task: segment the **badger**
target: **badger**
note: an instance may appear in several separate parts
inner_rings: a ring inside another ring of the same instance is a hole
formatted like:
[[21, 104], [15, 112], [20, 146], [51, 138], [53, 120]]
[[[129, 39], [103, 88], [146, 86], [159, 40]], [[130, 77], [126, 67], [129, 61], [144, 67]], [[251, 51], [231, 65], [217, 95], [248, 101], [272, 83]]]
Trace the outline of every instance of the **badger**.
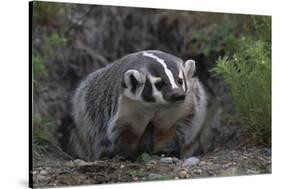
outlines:
[[182, 61], [179, 57], [160, 51], [154, 50], [148, 50], [130, 54], [108, 65], [89, 74], [81, 83], [75, 91], [72, 101], [73, 108], [72, 112], [75, 125], [70, 134], [68, 146], [68, 152], [74, 156], [89, 161], [97, 160], [106, 157], [110, 157], [119, 156], [125, 158], [135, 158], [140, 154], [144, 152], [155, 154], [161, 153], [170, 154], [175, 154], [183, 159], [193, 155], [198, 147], [198, 135], [203, 127], [206, 114], [206, 104], [207, 98], [204, 90], [198, 78], [194, 77], [195, 69], [195, 60]]

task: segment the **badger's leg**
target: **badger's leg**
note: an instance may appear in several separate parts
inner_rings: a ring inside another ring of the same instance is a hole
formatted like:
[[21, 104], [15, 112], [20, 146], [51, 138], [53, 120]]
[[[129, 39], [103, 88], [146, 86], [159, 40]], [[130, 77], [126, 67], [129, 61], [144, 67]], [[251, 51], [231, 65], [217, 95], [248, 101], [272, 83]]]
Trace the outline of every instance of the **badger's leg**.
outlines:
[[219, 100], [215, 98], [211, 98], [213, 99], [209, 102], [206, 112], [206, 116], [204, 117], [204, 121], [201, 126], [197, 125], [197, 127], [199, 126], [199, 129], [194, 129], [195, 124], [197, 123], [192, 122], [191, 127], [188, 127], [181, 123], [182, 127], [178, 129], [178, 136], [176, 137], [180, 138], [181, 144], [181, 156], [182, 158], [186, 158], [195, 155], [199, 153], [205, 153], [210, 150], [212, 146], [213, 134], [212, 129], [215, 128], [219, 127], [220, 123], [220, 116], [221, 112]]
[[157, 128], [154, 129], [153, 146], [153, 153], [158, 153], [164, 151], [162, 152], [169, 150], [176, 150], [174, 149], [166, 149], [170, 147], [170, 143], [175, 140], [176, 132], [176, 127], [172, 127], [171, 129], [165, 130]]
[[118, 155], [127, 159], [132, 159], [136, 158], [138, 150], [137, 148], [141, 137], [142, 136], [145, 129], [145, 128], [136, 130], [133, 124], [125, 122], [119, 121], [117, 121], [111, 132], [111, 139], [113, 147], [113, 155]]
[[180, 154], [180, 158], [187, 158], [197, 154], [198, 152], [199, 154], [200, 145], [200, 141], [196, 140], [196, 141], [191, 142], [193, 143], [186, 144], [181, 147]]

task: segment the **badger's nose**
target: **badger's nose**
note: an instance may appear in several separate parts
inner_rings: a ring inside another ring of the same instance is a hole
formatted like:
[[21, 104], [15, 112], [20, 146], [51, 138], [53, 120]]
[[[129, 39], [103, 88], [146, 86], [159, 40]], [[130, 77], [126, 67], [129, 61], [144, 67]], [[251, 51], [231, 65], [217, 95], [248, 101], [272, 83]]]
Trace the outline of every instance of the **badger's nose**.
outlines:
[[181, 90], [175, 90], [171, 93], [170, 97], [170, 101], [172, 102], [175, 102], [185, 100], [185, 93]]

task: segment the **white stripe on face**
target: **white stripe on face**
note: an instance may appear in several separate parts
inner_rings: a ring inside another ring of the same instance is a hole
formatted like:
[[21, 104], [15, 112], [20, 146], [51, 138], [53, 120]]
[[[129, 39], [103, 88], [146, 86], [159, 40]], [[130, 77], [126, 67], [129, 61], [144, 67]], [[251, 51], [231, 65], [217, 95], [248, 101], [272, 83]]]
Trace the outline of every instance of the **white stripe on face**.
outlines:
[[161, 59], [158, 57], [150, 53], [144, 52], [143, 51], [143, 56], [146, 56], [154, 59], [162, 65], [164, 69], [166, 74], [169, 79], [170, 85], [171, 83], [172, 88], [178, 88], [178, 87], [175, 82], [172, 72], [168, 69], [166, 64], [163, 59]]
[[162, 79], [160, 78], [154, 77], [150, 75], [148, 77], [152, 85], [152, 95], [155, 99], [157, 103], [158, 102], [165, 103], [165, 101], [163, 97], [162, 92], [158, 91], [155, 86], [155, 83], [160, 80]]

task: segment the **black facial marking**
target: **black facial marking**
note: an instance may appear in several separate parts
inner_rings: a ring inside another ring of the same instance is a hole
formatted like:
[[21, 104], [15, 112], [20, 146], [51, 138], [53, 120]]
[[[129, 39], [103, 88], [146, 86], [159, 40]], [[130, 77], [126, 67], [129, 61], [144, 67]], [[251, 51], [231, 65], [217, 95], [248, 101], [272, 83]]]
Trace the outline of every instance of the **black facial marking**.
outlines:
[[127, 86], [125, 82], [123, 81], [122, 80], [121, 85], [123, 88], [127, 88]]
[[164, 81], [160, 80], [162, 81], [159, 81], [155, 83], [155, 87], [159, 90], [160, 90], [166, 85]]
[[180, 88], [179, 88], [169, 91], [167, 95], [166, 96], [167, 100], [171, 102], [175, 102], [182, 101], [185, 99], [185, 95], [184, 91]]
[[152, 85], [149, 79], [147, 77], [146, 80], [142, 95], [143, 99], [148, 102], [155, 102], [155, 98], [154, 100], [152, 89], [153, 91], [152, 86]]
[[178, 81], [178, 83], [181, 87], [183, 83], [183, 79], [179, 78]]
[[138, 82], [133, 75], [130, 75], [130, 81], [132, 88], [131, 87], [131, 92], [134, 94], [135, 93], [137, 88]]

